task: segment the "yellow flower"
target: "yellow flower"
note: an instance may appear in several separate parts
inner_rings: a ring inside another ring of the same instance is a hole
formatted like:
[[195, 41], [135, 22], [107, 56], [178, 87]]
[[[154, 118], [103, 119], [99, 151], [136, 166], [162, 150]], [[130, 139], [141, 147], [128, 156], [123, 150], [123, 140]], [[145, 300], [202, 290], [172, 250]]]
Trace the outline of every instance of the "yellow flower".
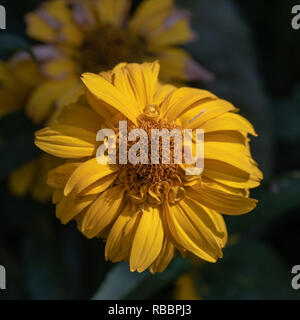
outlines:
[[1, 103], [0, 110], [0, 118], [8, 114], [19, 110], [23, 108], [25, 102], [29, 96], [35, 86], [41, 78], [37, 67], [34, 62], [30, 59], [21, 59], [17, 56], [13, 56], [8, 62], [0, 61], [0, 99]]
[[[113, 68], [118, 63], [123, 61], [132, 62], [139, 62], [160, 60], [163, 80], [181, 81], [188, 80], [192, 81], [200, 79], [206, 81], [213, 80], [212, 74], [196, 63], [188, 53], [177, 46], [187, 43], [195, 37], [189, 26], [188, 13], [175, 7], [173, 0], [144, 0], [129, 19], [129, 13], [131, 5], [131, 0], [55, 0], [45, 2], [35, 11], [27, 15], [27, 32], [29, 36], [44, 43], [35, 52], [42, 65], [42, 71], [48, 80], [39, 87], [35, 97], [29, 102], [28, 113], [36, 123], [43, 121], [53, 99], [57, 105], [63, 105], [75, 102], [80, 94], [81, 83], [78, 77], [84, 72], [92, 72], [96, 73]], [[50, 96], [42, 104], [44, 95]], [[50, 80], [54, 80], [56, 84], [51, 84]]]
[[[77, 221], [79, 230], [88, 238], [100, 237], [106, 240], [105, 257], [114, 262], [125, 260], [130, 262], [130, 270], [141, 272], [148, 268], [152, 273], [163, 271], [174, 257], [176, 248], [184, 255], [191, 253], [204, 260], [214, 262], [222, 255], [222, 250], [227, 240], [227, 233], [222, 214], [239, 215], [251, 211], [256, 205], [256, 200], [249, 198], [249, 189], [259, 185], [262, 175], [250, 153], [248, 133], [256, 135], [252, 125], [244, 118], [236, 113], [237, 109], [230, 103], [217, 97], [208, 91], [186, 87], [178, 88], [171, 85], [162, 85], [158, 82], [159, 64], [156, 62], [140, 64], [119, 64], [110, 72], [98, 74], [83, 73], [82, 80], [86, 87], [86, 95], [81, 97], [78, 102], [65, 108], [54, 124], [37, 132], [35, 142], [38, 147], [55, 156], [67, 159], [65, 164], [51, 171], [48, 177], [48, 183], [55, 188], [52, 201], [57, 204], [56, 215], [64, 225], [73, 219]], [[99, 129], [106, 128], [116, 129], [118, 121], [126, 119], [130, 128], [140, 128], [145, 130], [166, 128], [195, 129], [200, 128], [205, 130], [204, 157], [204, 172], [200, 175], [191, 176], [185, 174], [185, 165], [171, 164], [99, 164], [96, 154], [101, 143], [95, 140]]]

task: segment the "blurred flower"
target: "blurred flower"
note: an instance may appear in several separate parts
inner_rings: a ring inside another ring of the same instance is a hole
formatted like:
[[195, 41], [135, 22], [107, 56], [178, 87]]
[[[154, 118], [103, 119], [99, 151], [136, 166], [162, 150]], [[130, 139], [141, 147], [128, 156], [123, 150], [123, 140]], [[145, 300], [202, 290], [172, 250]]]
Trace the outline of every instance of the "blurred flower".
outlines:
[[8, 114], [19, 110], [23, 108], [24, 104], [34, 88], [41, 78], [37, 65], [33, 61], [32, 59], [19, 59], [15, 56], [7, 62], [1, 61], [0, 64], [0, 99], [1, 103], [0, 110], [0, 118]]
[[[209, 81], [213, 80], [213, 75], [198, 64], [192, 58], [186, 51], [175, 46], [187, 43], [195, 37], [189, 26], [188, 12], [176, 8], [173, 0], [144, 0], [129, 19], [129, 15], [131, 4], [130, 0], [55, 0], [42, 3], [39, 9], [27, 15], [27, 32], [29, 36], [46, 44], [35, 48], [36, 56], [42, 64], [42, 70], [47, 79], [54, 80], [55, 84], [48, 82], [42, 83], [28, 107], [28, 111], [34, 121], [38, 122], [45, 119], [51, 100], [55, 100], [57, 104], [62, 105], [74, 102], [82, 92], [79, 88], [83, 87], [78, 77], [84, 72], [98, 72], [111, 69], [119, 62], [139, 62], [160, 60], [162, 71], [162, 79], [170, 81], [194, 81], [198, 80]], [[58, 79], [61, 87], [65, 87], [62, 94], [57, 93]], [[43, 102], [46, 93], [49, 97]], [[42, 110], [36, 113], [36, 109]]]
[[176, 300], [199, 300], [201, 299], [197, 291], [196, 285], [196, 281], [195, 276], [193, 272], [188, 272], [182, 276], [177, 279], [175, 283], [174, 298]]
[[[17, 111], [22, 111], [24, 107], [30, 100], [33, 92], [40, 83], [43, 77], [37, 64], [28, 53], [22, 52], [15, 55], [7, 62], [0, 62], [0, 99], [1, 103], [0, 110], [0, 118]], [[45, 202], [50, 199], [52, 192], [52, 188], [46, 184], [46, 180], [48, 171], [61, 164], [62, 160], [45, 154], [23, 165], [12, 173], [9, 178], [9, 186], [12, 193], [17, 196], [21, 197], [30, 194], [36, 200], [40, 202]], [[46, 100], [47, 96], [43, 98]]]
[[[208, 91], [184, 87], [179, 89], [171, 85], [162, 85], [158, 82], [159, 63], [132, 64], [121, 63], [110, 72], [105, 72], [100, 75], [88, 73], [83, 74], [82, 79], [87, 89], [86, 95], [80, 98], [78, 102], [65, 108], [53, 125], [36, 132], [36, 145], [44, 151], [61, 158], [68, 159], [65, 164], [51, 171], [48, 177], [48, 183], [55, 188], [52, 201], [57, 204], [56, 215], [65, 224], [73, 219], [77, 221], [79, 230], [88, 238], [100, 237], [106, 240], [105, 257], [115, 262], [123, 260], [129, 261], [131, 271], [143, 271], [148, 268], [152, 273], [163, 271], [174, 257], [176, 248], [184, 255], [190, 252], [204, 260], [214, 262], [222, 255], [222, 250], [227, 240], [227, 231], [222, 214], [238, 215], [251, 211], [255, 206], [257, 201], [249, 198], [249, 189], [259, 185], [262, 175], [250, 154], [248, 133], [256, 135], [252, 126], [247, 120], [236, 113], [237, 109], [230, 103], [217, 97]], [[115, 129], [120, 119], [127, 119], [129, 128], [171, 128], [192, 129], [201, 128], [205, 130], [205, 167], [201, 176], [187, 176], [182, 165], [172, 164], [100, 165], [96, 157], [96, 151], [100, 144], [95, 138], [99, 129], [110, 128]]]
[[50, 186], [46, 184], [48, 172], [62, 163], [61, 159], [46, 154], [42, 154], [41, 156], [33, 160], [26, 163], [12, 173], [9, 178], [9, 186], [10, 190], [15, 196], [20, 197], [30, 194], [35, 201], [42, 202], [47, 202], [51, 197], [53, 190]]

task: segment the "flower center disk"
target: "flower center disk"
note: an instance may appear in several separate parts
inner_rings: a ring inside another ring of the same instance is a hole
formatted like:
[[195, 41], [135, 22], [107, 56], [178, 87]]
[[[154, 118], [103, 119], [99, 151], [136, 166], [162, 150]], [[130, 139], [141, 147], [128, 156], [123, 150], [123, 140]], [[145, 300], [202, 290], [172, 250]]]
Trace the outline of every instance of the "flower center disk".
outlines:
[[110, 26], [106, 26], [95, 30], [86, 38], [79, 51], [80, 53], [79, 62], [85, 72], [98, 72], [112, 68], [121, 61], [132, 62], [141, 62], [145, 55], [146, 45], [142, 38], [134, 35], [125, 29], [117, 28]]
[[[147, 158], [147, 164], [142, 163], [132, 164], [129, 160], [127, 164], [120, 164], [121, 168], [119, 178], [119, 182], [125, 184], [129, 190], [128, 194], [134, 202], [143, 202], [147, 200], [153, 203], [161, 204], [165, 197], [172, 193], [174, 200], [181, 192], [181, 177], [180, 179], [181, 169], [178, 163], [174, 163], [175, 138], [171, 135], [166, 138], [163, 133], [159, 138], [158, 155], [159, 162], [155, 164], [151, 163], [152, 159], [152, 149], [151, 145], [153, 130], [160, 131], [164, 129], [171, 133], [173, 129], [178, 129], [182, 132], [180, 128], [173, 123], [158, 119], [159, 113], [156, 112], [155, 106], [150, 106], [145, 109], [143, 114], [138, 118], [138, 127], [131, 123], [126, 124], [128, 133], [135, 129], [142, 129], [147, 135], [147, 145], [140, 144], [140, 147], [148, 151]], [[169, 153], [169, 163], [163, 163], [163, 153], [164, 147]], [[130, 148], [136, 144], [140, 140], [136, 141], [127, 141], [127, 154]], [[120, 147], [118, 142], [117, 151], [117, 158], [119, 158]], [[138, 149], [136, 156], [141, 158], [141, 153]]]

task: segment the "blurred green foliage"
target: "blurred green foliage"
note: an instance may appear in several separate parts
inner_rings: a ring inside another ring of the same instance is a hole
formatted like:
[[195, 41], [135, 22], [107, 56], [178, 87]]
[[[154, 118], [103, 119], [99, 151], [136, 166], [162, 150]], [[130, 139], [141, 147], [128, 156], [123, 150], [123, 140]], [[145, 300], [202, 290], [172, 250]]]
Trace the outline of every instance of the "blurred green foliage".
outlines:
[[[18, 199], [12, 196], [7, 189], [7, 177], [17, 167], [40, 154], [33, 144], [33, 134], [36, 129], [22, 112], [0, 119], [0, 263], [7, 268], [7, 290], [0, 292], [0, 299], [131, 299], [172, 298], [175, 280], [183, 273], [193, 269], [196, 274], [196, 285], [200, 297], [211, 299], [299, 299], [300, 293], [291, 288], [291, 267], [300, 263], [300, 253], [298, 249], [300, 234], [297, 227], [300, 223], [300, 148], [300, 64], [298, 60], [300, 49], [300, 31], [295, 31], [290, 28], [291, 10], [296, 1], [274, 0], [270, 1], [198, 0], [177, 0], [178, 4], [191, 11], [193, 27], [198, 34], [198, 39], [187, 47], [197, 61], [216, 74], [216, 82], [205, 86], [220, 96], [233, 102], [254, 125], [259, 135], [252, 143], [254, 157], [264, 172], [265, 180], [261, 187], [253, 191], [251, 195], [259, 201], [258, 207], [251, 213], [243, 216], [226, 218], [232, 243], [224, 251], [224, 258], [214, 264], [205, 263], [199, 266], [178, 256], [164, 273], [153, 275], [147, 272], [141, 274], [129, 272], [127, 263], [113, 264], [104, 261], [103, 244], [98, 240], [86, 240], [76, 229], [75, 222], [63, 227], [54, 215], [55, 209], [51, 204], [38, 204], [28, 197], [24, 199]], [[7, 9], [9, 30], [0, 32], [0, 57], [5, 60], [12, 52], [22, 49], [28, 50], [33, 42], [25, 34], [24, 14], [35, 8], [40, 0], [16, 1], [0, 1]], [[204, 87], [204, 83], [194, 83], [195, 86]]]
[[243, 239], [236, 244], [224, 250], [224, 259], [213, 265], [206, 265], [198, 271], [197, 285], [200, 296], [210, 299], [294, 299], [298, 296], [295, 291], [291, 290], [290, 280], [287, 274], [286, 267], [277, 254], [265, 244], [247, 239]]

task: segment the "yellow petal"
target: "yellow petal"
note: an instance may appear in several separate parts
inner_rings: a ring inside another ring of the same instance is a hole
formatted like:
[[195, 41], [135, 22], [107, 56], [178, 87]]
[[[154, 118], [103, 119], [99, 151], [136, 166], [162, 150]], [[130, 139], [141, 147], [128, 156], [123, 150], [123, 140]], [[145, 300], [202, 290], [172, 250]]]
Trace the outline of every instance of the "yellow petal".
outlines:
[[201, 229], [203, 234], [205, 234], [208, 238], [208, 242], [212, 236], [214, 237], [213, 241], [211, 238], [211, 245], [215, 247], [216, 243], [220, 248], [224, 247], [227, 241], [227, 230], [225, 222], [221, 214], [202, 205], [200, 202], [193, 199], [187, 194], [184, 202], [182, 202], [182, 207], [185, 207], [186, 211], [189, 216], [190, 220], [196, 222], [200, 219], [202, 223]]
[[118, 27], [123, 26], [126, 17], [130, 9], [131, 3], [131, 1], [127, 0], [103, 0], [99, 1], [96, 1], [95, 4], [98, 16], [102, 24], [107, 25], [117, 26]]
[[134, 238], [137, 228], [142, 216], [142, 211], [138, 211], [132, 213], [131, 217], [124, 228], [123, 233], [121, 244], [122, 255], [126, 261], [129, 261], [133, 242]]
[[[111, 83], [113, 83], [113, 74], [112, 70], [108, 70], [110, 71], [103, 71], [99, 73], [105, 80]], [[121, 65], [126, 65], [126, 63], [120, 63], [120, 64], [115, 67], [117, 67]]]
[[52, 170], [48, 173], [47, 183], [51, 186], [55, 188], [64, 188], [66, 184], [70, 177], [73, 173], [82, 163], [83, 162], [70, 162], [72, 163], [67, 163], [60, 166]]
[[[257, 166], [252, 161], [247, 148], [243, 143], [238, 143], [235, 141], [231, 142], [229, 137], [222, 133], [218, 138], [215, 134], [214, 136], [207, 134], [205, 137], [204, 150], [205, 162], [207, 159], [214, 160], [224, 162], [241, 170], [248, 173], [255, 175], [258, 179], [262, 179], [262, 175]], [[224, 136], [224, 141], [221, 141], [221, 136]], [[230, 141], [226, 141], [227, 138]]]
[[166, 204], [164, 209], [166, 218], [167, 226], [172, 236], [178, 244], [187, 250], [191, 252], [200, 258], [210, 262], [215, 262], [218, 256], [213, 252], [205, 240], [200, 231], [193, 223], [186, 214], [180, 207], [176, 205], [170, 206]]
[[[23, 52], [15, 54], [9, 62], [10, 71], [10, 76], [13, 76], [15, 79], [14, 83], [15, 87], [17, 82], [23, 85], [27, 90], [31, 89], [38, 84], [41, 80], [41, 75], [38, 64], [30, 55]], [[17, 89], [19, 88], [14, 88]]]
[[143, 272], [145, 270], [150, 266], [160, 253], [162, 247], [164, 235], [163, 227], [159, 209], [154, 207], [148, 207], [142, 210], [141, 220], [138, 225], [134, 238], [131, 251], [130, 258], [130, 269], [132, 272], [136, 270], [139, 272]]
[[219, 257], [222, 257], [221, 243], [226, 231], [222, 230], [221, 232], [217, 229], [213, 220], [212, 216], [199, 205], [195, 202], [189, 199], [184, 199], [186, 200], [180, 202], [179, 205], [181, 209], [189, 220], [193, 225], [197, 231], [203, 238], [202, 243], [203, 249], [205, 246], [205, 251], [210, 252], [210, 255], [215, 255]]
[[57, 0], [44, 2], [41, 7], [36, 11], [44, 21], [56, 31], [56, 35], [55, 40], [60, 42], [67, 43], [73, 45], [80, 45], [83, 39], [83, 34], [75, 23], [75, 19], [73, 17], [73, 13], [70, 9], [65, 1]]
[[119, 90], [99, 75], [90, 73], [86, 73], [82, 75], [82, 80], [88, 89], [96, 98], [105, 102], [113, 108], [120, 112], [135, 124], [137, 125], [137, 118], [139, 114], [137, 105], [134, 106], [130, 105], [130, 99], [127, 98], [126, 93], [124, 93]]
[[34, 160], [31, 161], [21, 167], [12, 173], [10, 177], [9, 182], [10, 188], [13, 194], [17, 196], [23, 196], [29, 192], [33, 199], [39, 202], [46, 202], [50, 199], [53, 189], [46, 184], [46, 179], [48, 171], [59, 164], [61, 160], [50, 156], [44, 153], [43, 155]]
[[98, 114], [98, 116], [105, 120], [105, 122], [109, 128], [114, 127], [113, 124], [115, 120], [121, 118], [119, 117], [120, 113], [102, 100], [96, 98], [93, 94], [88, 91], [86, 93], [86, 97], [89, 104]]
[[37, 14], [33, 12], [34, 13], [31, 13], [27, 14], [26, 18], [27, 28], [27, 35], [34, 39], [41, 41], [48, 42], [50, 42], [54, 40], [56, 36], [56, 33], [54, 29], [49, 25]]
[[73, 173], [67, 183], [65, 187], [65, 195], [70, 194], [72, 190], [78, 194], [85, 189], [97, 181], [111, 174], [116, 172], [113, 166], [99, 164], [96, 158], [92, 158], [79, 166]]
[[225, 130], [223, 131], [218, 131], [210, 132], [206, 133], [205, 137], [205, 141], [207, 142], [211, 142], [228, 143], [236, 144], [242, 148], [244, 148], [247, 155], [250, 155], [249, 143], [248, 142], [249, 139], [239, 131], [231, 130]]
[[46, 182], [48, 173], [51, 170], [62, 163], [62, 159], [56, 158], [46, 154], [43, 154], [38, 160], [38, 165], [36, 168], [34, 182], [30, 191], [31, 195], [33, 199], [39, 202], [48, 202], [51, 197], [53, 190]]
[[106, 260], [110, 260], [114, 262], [120, 261], [124, 259], [122, 252], [122, 250], [121, 245], [124, 233], [124, 229], [127, 224], [131, 218], [133, 214], [132, 208], [130, 204], [130, 202], [128, 202], [113, 225], [108, 237], [107, 240], [105, 248], [105, 256]]
[[148, 49], [156, 55], [159, 60], [161, 67], [160, 78], [166, 81], [171, 79], [182, 80], [189, 80], [186, 73], [186, 63], [191, 57], [186, 51], [182, 49], [169, 47], [163, 48], [160, 47], [156, 48], [152, 46]]
[[217, 241], [219, 241], [219, 244], [221, 248], [224, 248], [228, 240], [228, 234], [226, 224], [222, 215], [217, 212], [213, 210], [209, 210], [208, 208], [208, 210], [210, 213], [216, 229], [221, 236], [217, 238]]
[[167, 237], [165, 237], [162, 248], [158, 256], [153, 263], [150, 268], [149, 267], [151, 273], [162, 272], [164, 271], [174, 257], [175, 255], [175, 248], [173, 244], [169, 241]]
[[57, 218], [59, 218], [64, 225], [74, 218], [92, 203], [93, 203], [97, 196], [98, 195], [92, 195], [84, 197], [76, 197], [75, 194], [71, 194], [67, 196], [66, 196], [60, 201], [56, 207], [56, 214]]
[[91, 156], [95, 154], [96, 146], [96, 137], [95, 133], [79, 128], [69, 126], [57, 125], [53, 125], [53, 126], [45, 128], [36, 132], [35, 135], [36, 138], [35, 143], [39, 148], [48, 153], [58, 157], [65, 158], [79, 158], [84, 157]]
[[203, 103], [195, 103], [195, 105], [186, 112], [180, 116], [180, 122], [183, 127], [193, 129], [202, 128], [202, 125], [207, 121], [215, 118], [229, 111], [235, 110], [235, 108], [232, 104], [225, 100], [219, 99], [212, 99], [208, 100]]
[[1, 84], [0, 89], [0, 99], [1, 103], [0, 108], [0, 118], [12, 112], [22, 109], [25, 105], [28, 98], [35, 85], [39, 83], [41, 75], [35, 62], [22, 51], [14, 56], [7, 62], [0, 62], [0, 80]]
[[228, 113], [223, 114], [204, 123], [203, 124], [201, 128], [205, 130], [206, 133], [213, 132], [217, 131], [232, 130], [238, 131], [246, 135], [249, 133], [255, 136], [257, 135], [253, 127], [250, 122], [243, 117], [238, 114], [230, 112], [226, 112]]
[[[164, 28], [164, 26], [161, 27], [161, 31], [156, 32], [153, 34], [149, 35], [149, 40], [152, 44], [157, 45], [164, 46], [177, 45], [186, 43], [195, 38], [195, 35], [190, 28], [189, 22], [186, 17], [181, 18], [181, 19], [176, 21], [176, 11], [175, 14], [175, 23], [168, 23], [168, 27]], [[172, 16], [169, 18], [172, 19]]]
[[182, 49], [169, 47], [164, 48], [160, 47], [156, 48], [152, 46], [149, 49], [150, 52], [155, 54], [155, 55], [159, 61], [161, 67], [160, 78], [166, 81], [170, 80], [175, 79], [179, 81], [199, 81], [210, 82], [214, 80], [215, 78], [214, 74], [205, 68], [195, 61], [189, 53]]
[[221, 183], [232, 187], [239, 188], [254, 188], [260, 185], [260, 180], [251, 169], [249, 172], [244, 171], [225, 162], [219, 160], [205, 159], [205, 162], [203, 174], [204, 176]]
[[123, 186], [116, 186], [107, 190], [100, 194], [96, 200], [89, 208], [85, 214], [82, 220], [81, 226], [81, 230], [87, 238], [92, 238], [96, 236], [115, 220], [118, 216], [123, 206], [124, 194], [125, 191]]
[[49, 117], [54, 110], [55, 102], [64, 91], [69, 89], [73, 85], [75, 80], [73, 78], [69, 78], [69, 79], [61, 81], [49, 81], [45, 80], [33, 91], [29, 99], [26, 107], [26, 111], [27, 115], [31, 118], [34, 123], [39, 124], [43, 121], [48, 117]]
[[161, 110], [161, 117], [164, 118], [164, 117], [171, 121], [175, 120], [182, 114], [186, 112], [197, 105], [198, 111], [206, 101], [211, 100], [215, 100], [218, 98], [208, 91], [204, 90], [185, 87], [183, 87], [176, 90], [162, 103]]
[[186, 188], [189, 195], [193, 200], [198, 201], [205, 206], [214, 210], [220, 213], [232, 215], [240, 215], [252, 211], [256, 206], [257, 200], [237, 195], [235, 195], [218, 190], [217, 188], [209, 187], [203, 184], [200, 185]]
[[160, 79], [166, 82], [171, 80], [184, 81], [196, 81], [211, 82], [215, 79], [215, 75], [210, 71], [204, 67], [194, 60], [192, 56], [186, 51], [182, 49], [178, 48], [168, 47], [164, 47], [151, 45], [148, 50], [150, 53], [155, 55], [159, 61], [161, 66]]
[[65, 57], [60, 57], [62, 58], [53, 59], [49, 61], [48, 61], [42, 65], [42, 71], [45, 76], [53, 80], [62, 80], [79, 72], [79, 67], [77, 63], [71, 59], [69, 59]]
[[[248, 189], [232, 187], [218, 182], [208, 178], [204, 176], [202, 176], [202, 183], [207, 186], [210, 187], [215, 188], [224, 192], [229, 193], [236, 195], [244, 196], [245, 197], [249, 197], [249, 191]], [[195, 183], [194, 185], [196, 185]]]
[[106, 190], [107, 189], [112, 185], [119, 174], [120, 173], [116, 172], [108, 175], [100, 179], [94, 183], [92, 184], [81, 192], [81, 195], [87, 196], [88, 195], [99, 194]]
[[159, 83], [158, 82], [157, 87], [154, 97], [153, 102], [154, 104], [159, 106], [168, 96], [170, 94], [175, 90], [176, 90], [176, 87], [172, 85], [163, 85]]
[[64, 197], [63, 189], [62, 188], [60, 189], [56, 189], [53, 191], [52, 198], [52, 203], [54, 204], [58, 204]]
[[161, 1], [153, 0], [145, 0], [141, 2], [141, 3], [130, 20], [129, 23], [129, 27], [132, 32], [146, 36], [150, 33], [160, 28], [163, 23], [168, 17], [172, 13], [174, 6], [173, 0], [159, 0]]
[[113, 70], [113, 74], [115, 75], [114, 84], [119, 91], [126, 92], [127, 99], [130, 105], [136, 105], [140, 114], [145, 107], [153, 103], [153, 100], [157, 84], [160, 65], [159, 67], [158, 61], [153, 63], [134, 64], [136, 63], [124, 65], [117, 67]]
[[103, 124], [103, 120], [89, 105], [77, 102], [70, 105], [64, 107], [58, 116], [56, 122], [60, 124], [65, 126], [69, 126], [83, 129], [89, 131], [94, 132], [96, 137], [96, 134]]
[[12, 193], [17, 196], [21, 197], [25, 195], [29, 190], [32, 185], [37, 166], [37, 161], [39, 160], [34, 160], [27, 163], [16, 170], [10, 175], [9, 180], [9, 186]]
[[[64, 107], [66, 106], [77, 102], [81, 96], [83, 96], [85, 92], [85, 89], [83, 84], [80, 80], [79, 78], [75, 80], [77, 81], [72, 82], [68, 88], [61, 94], [59, 96], [56, 102], [58, 111], [59, 111]], [[55, 119], [55, 114], [53, 116]]]

